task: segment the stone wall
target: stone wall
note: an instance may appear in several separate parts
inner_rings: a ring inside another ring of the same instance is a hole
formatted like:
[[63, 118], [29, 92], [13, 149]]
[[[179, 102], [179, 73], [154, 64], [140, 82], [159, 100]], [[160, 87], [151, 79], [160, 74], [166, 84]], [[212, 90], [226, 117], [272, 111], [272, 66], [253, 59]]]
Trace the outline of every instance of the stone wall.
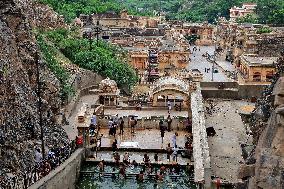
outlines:
[[243, 84], [239, 84], [236, 82], [225, 82], [224, 84], [224, 88], [222, 89], [218, 89], [218, 86], [223, 83], [221, 82], [201, 82], [202, 92], [202, 96], [205, 98], [213, 98], [234, 99], [250, 99], [253, 97], [259, 98], [262, 94], [262, 92], [267, 85], [263, 85]]
[[41, 88], [42, 107], [42, 113], [44, 132], [45, 150], [47, 151], [49, 146], [56, 146], [67, 147], [69, 143], [68, 137], [61, 126], [55, 123], [55, 115], [59, 112], [61, 103], [59, 89], [59, 82], [46, 66], [40, 56], [36, 42], [30, 18], [32, 12], [28, 12], [22, 4], [15, 0], [0, 1], [0, 58], [0, 178], [0, 188], [14, 188], [9, 186], [10, 175], [16, 176], [20, 185], [25, 177], [29, 174], [35, 165], [35, 161], [34, 156], [35, 152], [35, 148], [40, 148], [41, 140], [41, 128], [39, 124], [38, 100], [37, 89], [38, 85], [37, 72], [39, 66], [40, 78], [43, 87]]
[[80, 175], [80, 171], [81, 165], [85, 158], [85, 149], [81, 148], [75, 151], [71, 156], [71, 157], [67, 159], [64, 163], [51, 172], [46, 176], [28, 188], [31, 189], [75, 189], [75, 185]]
[[[159, 129], [159, 120], [149, 119], [138, 119], [137, 122], [137, 126], [134, 128], [139, 129]], [[171, 129], [178, 130], [184, 130], [185, 128], [183, 122], [183, 120], [180, 120], [176, 118], [172, 118], [172, 120]], [[106, 116], [105, 118], [99, 119], [98, 120], [98, 124], [99, 124], [101, 128], [108, 128], [107, 124], [109, 120]], [[123, 119], [125, 123], [124, 127], [126, 128], [130, 128], [130, 125], [128, 125], [128, 119], [129, 118], [125, 117]]]

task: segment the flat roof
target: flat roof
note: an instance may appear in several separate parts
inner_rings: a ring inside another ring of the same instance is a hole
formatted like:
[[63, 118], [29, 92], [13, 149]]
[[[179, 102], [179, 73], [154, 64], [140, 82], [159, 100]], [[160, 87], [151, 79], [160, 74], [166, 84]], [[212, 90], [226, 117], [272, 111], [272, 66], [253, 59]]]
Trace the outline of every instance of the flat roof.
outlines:
[[276, 62], [278, 58], [279, 57], [262, 57], [246, 56], [244, 54], [243, 58], [249, 66], [273, 66]]

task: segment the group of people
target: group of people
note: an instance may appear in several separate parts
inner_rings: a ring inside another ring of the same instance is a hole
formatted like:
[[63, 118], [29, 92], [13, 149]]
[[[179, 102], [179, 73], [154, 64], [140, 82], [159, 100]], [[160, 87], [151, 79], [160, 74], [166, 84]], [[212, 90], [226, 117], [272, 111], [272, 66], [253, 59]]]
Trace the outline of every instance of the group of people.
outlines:
[[[122, 135], [124, 134], [124, 125], [125, 123], [123, 118], [122, 117], [118, 118], [118, 114], [112, 118], [108, 121], [109, 134], [110, 136], [114, 136], [115, 138], [118, 127], [119, 129], [119, 134]], [[129, 121], [129, 124], [131, 129], [131, 133], [134, 134], [135, 132], [135, 128], [137, 124], [137, 121], [134, 116], [132, 116]]]
[[115, 137], [118, 127], [119, 129], [119, 134], [123, 135], [124, 131], [124, 121], [122, 117], [118, 118], [118, 114], [116, 115], [108, 121], [109, 134], [110, 136], [114, 136]]
[[[163, 181], [166, 174], [168, 173], [172, 174], [173, 173], [179, 175], [181, 171], [181, 166], [177, 163], [173, 164], [168, 168], [162, 163], [160, 168], [158, 169], [153, 167], [150, 163], [150, 159], [148, 155], [149, 154], [144, 154], [143, 161], [145, 162], [140, 165], [141, 167], [142, 165], [142, 170], [137, 174], [136, 175], [136, 180], [139, 182], [143, 182], [145, 178], [144, 179], [145, 175], [152, 177], [153, 177], [158, 181]], [[129, 167], [132, 169], [137, 168], [139, 165], [134, 159], [131, 163], [130, 160], [129, 154], [127, 151], [123, 156], [123, 160], [124, 161], [120, 162], [120, 156], [118, 152], [114, 152], [114, 158], [116, 167], [113, 167], [112, 172], [113, 172], [111, 178], [113, 179], [117, 179], [116, 172], [116, 168], [120, 169], [119, 170], [118, 173], [118, 177], [121, 178], [126, 178], [126, 168]], [[103, 175], [105, 170], [105, 162], [103, 159], [98, 165], [100, 175]], [[186, 169], [186, 173], [194, 173], [191, 165], [187, 164]], [[156, 161], [158, 161], [158, 154], [155, 154], [154, 159]]]

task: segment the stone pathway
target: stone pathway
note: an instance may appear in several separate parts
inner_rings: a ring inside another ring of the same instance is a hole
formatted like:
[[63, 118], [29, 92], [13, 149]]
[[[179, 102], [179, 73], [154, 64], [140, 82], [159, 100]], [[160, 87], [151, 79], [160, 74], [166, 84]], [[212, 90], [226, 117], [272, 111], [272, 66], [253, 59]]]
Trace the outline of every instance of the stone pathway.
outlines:
[[[125, 128], [125, 132], [123, 136], [116, 134], [116, 138], [118, 142], [118, 147], [121, 142], [138, 142], [139, 147], [142, 149], [166, 149], [168, 143], [170, 143], [172, 147], [172, 137], [174, 134], [176, 132], [178, 133], [177, 142], [177, 146], [180, 147], [184, 147], [185, 143], [185, 135], [188, 133], [185, 131], [178, 131], [165, 132], [164, 142], [162, 143], [161, 135], [160, 134], [160, 130], [154, 129], [136, 130], [136, 134], [132, 135], [129, 128]], [[114, 142], [114, 137], [108, 135], [109, 130], [107, 129], [100, 129], [100, 134], [103, 134], [102, 143], [102, 147], [111, 147], [113, 140]], [[119, 131], [116, 132], [119, 133]]]
[[[151, 163], [166, 164], [173, 164], [177, 162], [175, 162], [172, 161], [173, 157], [171, 154], [170, 161], [168, 161], [166, 154], [158, 153], [158, 161], [156, 162], [155, 163], [154, 156], [155, 153], [147, 153], [148, 157], [149, 156]], [[98, 151], [97, 154], [97, 158], [89, 158], [89, 160], [93, 160], [100, 161], [102, 160], [110, 162], [114, 162], [113, 153], [108, 151]], [[128, 152], [129, 154], [130, 161], [131, 163], [134, 159], [137, 163], [143, 163], [143, 158], [145, 153], [141, 152]], [[182, 158], [180, 154], [178, 154], [177, 163], [178, 163], [181, 165], [187, 165], [187, 163], [193, 164], [192, 163], [189, 158]], [[119, 152], [121, 161], [123, 160], [123, 156], [125, 152]]]
[[[118, 118], [119, 117], [127, 115], [137, 115], [138, 117], [138, 118], [154, 116], [164, 116], [165, 118], [168, 116], [168, 112], [166, 109], [162, 110], [163, 109], [147, 110], [138, 111], [134, 110], [128, 110], [110, 109], [105, 109], [105, 115], [114, 115], [118, 114]], [[184, 117], [188, 117], [188, 112], [186, 111], [179, 111], [171, 110], [171, 116], [173, 117], [180, 116]]]
[[[250, 137], [246, 135], [245, 127], [238, 112], [240, 110], [246, 105], [251, 105], [251, 103], [240, 101], [233, 100], [227, 101], [223, 101], [219, 100], [213, 102], [214, 106], [212, 114], [206, 113], [206, 127], [215, 127], [216, 135], [212, 137], [208, 137], [209, 149], [210, 150], [211, 162], [212, 174], [232, 183], [238, 182], [237, 174], [240, 163], [243, 159], [241, 155], [242, 154], [240, 144], [245, 143], [251, 143], [252, 141]], [[204, 105], [208, 105], [207, 101]]]
[[76, 106], [75, 110], [68, 119], [69, 125], [64, 125], [63, 128], [66, 132], [70, 140], [74, 140], [76, 137], [78, 133], [76, 124], [77, 122], [77, 114], [81, 107], [82, 107], [83, 103], [87, 103], [88, 105], [95, 104], [95, 103], [98, 99], [98, 96], [96, 95], [87, 95], [82, 97], [81, 97], [78, 102]]
[[[192, 54], [191, 55], [191, 62], [189, 63], [187, 68], [190, 69], [198, 69], [203, 75], [203, 81], [208, 82], [213, 82], [211, 81], [212, 75], [212, 63], [208, 62], [205, 57], [202, 57], [202, 54], [204, 54], [207, 52], [211, 55], [215, 54], [214, 53], [214, 46], [201, 46], [200, 49], [200, 51], [196, 51]], [[218, 73], [214, 73], [214, 77], [213, 75], [214, 81], [224, 82], [229, 81], [230, 81], [226, 75], [221, 68], [217, 68], [220, 66], [216, 65], [215, 65], [219, 72]], [[210, 68], [210, 71], [207, 73], [205, 72], [205, 68]]]

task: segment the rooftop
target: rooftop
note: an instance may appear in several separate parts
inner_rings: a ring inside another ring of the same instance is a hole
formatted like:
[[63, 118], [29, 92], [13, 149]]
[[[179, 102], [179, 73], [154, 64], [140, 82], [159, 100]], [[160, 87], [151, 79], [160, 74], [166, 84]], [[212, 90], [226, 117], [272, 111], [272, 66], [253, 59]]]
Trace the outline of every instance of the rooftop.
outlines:
[[277, 60], [277, 57], [257, 57], [244, 55], [243, 58], [247, 63], [250, 66], [273, 66]]

